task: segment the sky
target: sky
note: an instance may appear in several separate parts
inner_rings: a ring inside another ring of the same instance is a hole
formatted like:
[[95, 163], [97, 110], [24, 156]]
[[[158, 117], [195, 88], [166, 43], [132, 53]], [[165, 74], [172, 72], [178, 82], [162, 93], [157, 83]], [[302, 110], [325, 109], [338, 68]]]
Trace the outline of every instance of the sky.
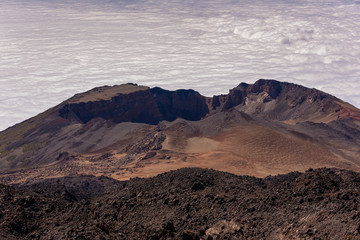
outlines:
[[194, 89], [206, 96], [224, 94], [242, 82], [252, 83], [261, 78], [291, 82], [322, 90], [360, 107], [360, 0], [155, 0], [0, 0], [0, 131], [44, 111], [76, 94], [98, 86], [123, 84], [131, 82], [152, 87], [157, 86], [171, 90], [180, 89]]

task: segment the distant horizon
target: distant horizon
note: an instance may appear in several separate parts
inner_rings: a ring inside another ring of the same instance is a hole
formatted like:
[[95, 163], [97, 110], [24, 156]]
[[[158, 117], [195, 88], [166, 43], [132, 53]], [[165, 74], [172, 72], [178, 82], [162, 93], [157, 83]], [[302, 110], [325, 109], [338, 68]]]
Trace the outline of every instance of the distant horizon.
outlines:
[[326, 92], [360, 108], [360, 5], [358, 1], [345, 0], [320, 2], [313, 0], [288, 2], [284, 0], [268, 1], [231, 0], [167, 1], [108, 1], [84, 0], [76, 1], [16, 0], [12, 1], [0, 0], [2, 7], [0, 14], [0, 85], [0, 131], [25, 120], [56, 105], [77, 93], [86, 91], [98, 86], [117, 85], [130, 82], [151, 87], [157, 86], [170, 90], [182, 88], [193, 89], [206, 96], [224, 94], [242, 82], [253, 83], [259, 79], [271, 79], [294, 83]]

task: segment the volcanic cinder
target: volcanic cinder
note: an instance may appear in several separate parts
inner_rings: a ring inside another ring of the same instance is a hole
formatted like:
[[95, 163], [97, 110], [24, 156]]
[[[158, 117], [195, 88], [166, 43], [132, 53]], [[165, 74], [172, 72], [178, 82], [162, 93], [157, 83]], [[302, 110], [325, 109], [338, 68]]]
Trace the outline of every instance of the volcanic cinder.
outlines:
[[103, 239], [107, 240], [144, 239], [183, 239], [187, 240], [216, 239], [360, 239], [360, 216], [359, 212], [360, 196], [360, 174], [345, 170], [311, 169], [305, 173], [296, 172], [262, 179], [246, 176], [239, 176], [219, 171], [194, 168], [185, 168], [158, 175], [154, 178], [138, 179], [122, 182], [105, 177], [81, 176], [41, 180], [31, 184], [24, 184], [13, 187], [0, 185], [0, 239], [21, 239]]

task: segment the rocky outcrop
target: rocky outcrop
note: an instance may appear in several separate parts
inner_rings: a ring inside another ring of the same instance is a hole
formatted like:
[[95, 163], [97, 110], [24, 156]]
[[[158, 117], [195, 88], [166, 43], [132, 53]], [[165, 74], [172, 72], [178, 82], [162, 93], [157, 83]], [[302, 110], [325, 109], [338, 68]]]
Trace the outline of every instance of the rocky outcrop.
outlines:
[[276, 99], [282, 91], [283, 83], [275, 80], [267, 80], [261, 79], [253, 84], [241, 83], [236, 87], [230, 90], [228, 95], [221, 95], [213, 97], [212, 105], [212, 109], [216, 109], [218, 106], [223, 111], [227, 110], [239, 105], [244, 105], [248, 96], [254, 94], [264, 94], [269, 97], [263, 102], [267, 102], [271, 99]]
[[[260, 79], [253, 84], [242, 83], [238, 86], [230, 90], [228, 95], [214, 96], [211, 102], [211, 110], [226, 111], [230, 109], [235, 108], [252, 116], [264, 118], [272, 120], [299, 122], [307, 121], [322, 122], [329, 122], [345, 116], [356, 117], [357, 115], [345, 109], [341, 100], [333, 96], [318, 90], [304, 87], [296, 84], [271, 80]], [[348, 115], [344, 114], [345, 111]]]
[[65, 104], [59, 111], [61, 117], [75, 121], [79, 121], [82, 123], [86, 123], [95, 118], [102, 118], [107, 120], [111, 120], [116, 123], [125, 122], [131, 122], [152, 124], [156, 124], [163, 120], [172, 121], [178, 118], [195, 121], [205, 117], [209, 111], [206, 102], [206, 98], [202, 96], [197, 92], [192, 90], [185, 90], [169, 91], [159, 88], [154, 88], [146, 90], [138, 91], [126, 94], [119, 94], [108, 100], [101, 100], [84, 102], [70, 103]]

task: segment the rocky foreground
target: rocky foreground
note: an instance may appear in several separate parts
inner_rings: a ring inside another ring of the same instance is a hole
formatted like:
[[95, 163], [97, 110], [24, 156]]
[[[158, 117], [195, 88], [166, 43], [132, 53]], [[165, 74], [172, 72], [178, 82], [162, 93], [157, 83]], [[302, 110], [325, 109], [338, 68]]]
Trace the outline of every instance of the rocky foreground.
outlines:
[[154, 178], [142, 179], [138, 178], [123, 182], [104, 177], [83, 176], [44, 180], [35, 183], [12, 186], [0, 185], [0, 239], [360, 239], [360, 173], [342, 170], [330, 169], [309, 170], [305, 173], [296, 172], [262, 179], [248, 176], [239, 176], [219, 171], [194, 168], [186, 168], [158, 175]]

